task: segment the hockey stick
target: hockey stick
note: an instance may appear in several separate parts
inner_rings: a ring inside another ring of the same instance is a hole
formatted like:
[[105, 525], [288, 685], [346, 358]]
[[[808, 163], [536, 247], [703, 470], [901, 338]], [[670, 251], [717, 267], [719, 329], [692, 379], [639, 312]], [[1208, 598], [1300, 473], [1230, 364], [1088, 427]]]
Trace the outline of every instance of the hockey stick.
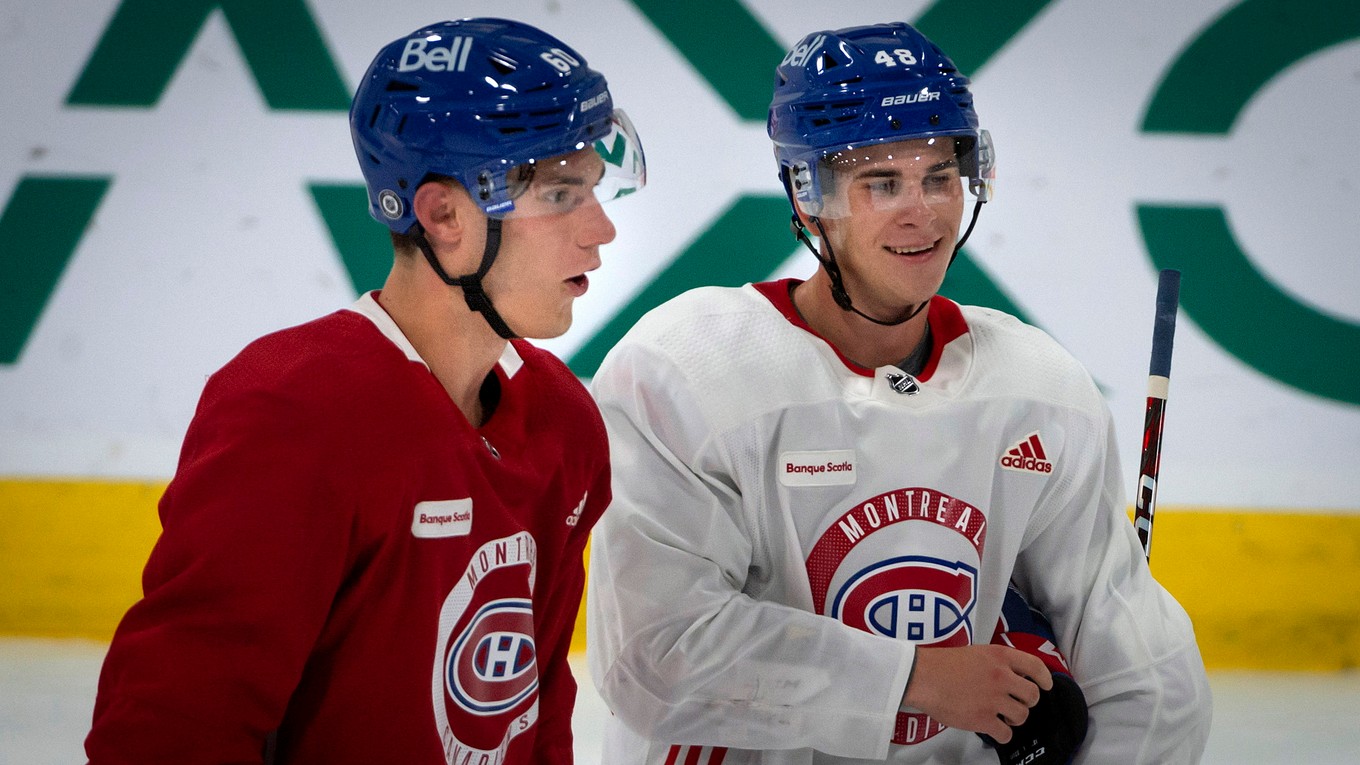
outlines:
[[1164, 269], [1159, 272], [1145, 419], [1135, 511], [1135, 526], [1146, 557], [1150, 560], [1150, 547], [1160, 461], [1160, 454], [1170, 371], [1181, 274], [1178, 270]]

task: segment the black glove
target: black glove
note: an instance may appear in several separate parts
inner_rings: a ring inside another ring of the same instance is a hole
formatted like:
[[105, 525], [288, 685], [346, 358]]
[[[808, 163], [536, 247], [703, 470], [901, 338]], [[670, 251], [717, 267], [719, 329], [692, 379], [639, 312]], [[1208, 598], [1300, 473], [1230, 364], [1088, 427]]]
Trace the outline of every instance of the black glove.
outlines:
[[1068, 674], [1053, 673], [1053, 689], [1041, 692], [1039, 701], [1031, 708], [1026, 722], [1012, 728], [1012, 739], [1004, 744], [999, 744], [988, 736], [979, 734], [985, 743], [995, 748], [1001, 765], [1067, 765], [1072, 762], [1085, 737], [1088, 725], [1086, 701], [1080, 687]]
[[1008, 591], [992, 643], [1006, 645], [1028, 652], [1044, 661], [1052, 673], [1053, 689], [1040, 692], [1040, 699], [1031, 709], [1025, 722], [1013, 728], [1012, 739], [1001, 745], [989, 736], [978, 734], [987, 745], [995, 748], [1001, 765], [1067, 765], [1071, 763], [1085, 738], [1088, 727], [1088, 709], [1083, 692], [1072, 677], [1065, 658], [1058, 649], [1052, 627], [1044, 616], [1030, 607], [1013, 584]]

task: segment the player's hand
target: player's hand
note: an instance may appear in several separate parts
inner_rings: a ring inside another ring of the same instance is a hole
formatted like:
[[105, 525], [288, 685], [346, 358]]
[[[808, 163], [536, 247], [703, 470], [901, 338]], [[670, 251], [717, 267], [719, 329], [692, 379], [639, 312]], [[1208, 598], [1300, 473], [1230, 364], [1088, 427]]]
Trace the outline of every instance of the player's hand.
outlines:
[[951, 648], [918, 647], [913, 671], [902, 703], [926, 713], [937, 722], [952, 727], [985, 734], [1004, 744], [1012, 738], [1012, 727], [1022, 724], [1028, 717], [1029, 709], [1039, 701], [1040, 689], [1051, 690], [1053, 682], [1050, 670], [1035, 656], [1006, 646], [996, 645], [970, 645]]

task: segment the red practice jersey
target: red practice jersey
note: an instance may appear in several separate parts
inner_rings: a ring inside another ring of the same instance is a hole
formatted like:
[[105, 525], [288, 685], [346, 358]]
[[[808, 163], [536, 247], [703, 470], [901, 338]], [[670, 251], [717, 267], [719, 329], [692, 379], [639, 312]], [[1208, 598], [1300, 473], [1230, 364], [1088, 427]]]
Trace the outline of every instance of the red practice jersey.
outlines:
[[584, 388], [559, 359], [522, 341], [511, 341], [495, 370], [500, 400], [483, 428], [472, 427], [371, 293], [350, 309], [256, 340], [209, 380], [183, 446], [178, 470], [159, 505], [164, 530], [144, 570], [144, 598], [132, 607], [117, 630], [103, 669], [87, 749], [92, 763], [279, 762], [371, 763], [570, 763], [572, 756], [570, 717], [577, 689], [566, 661], [584, 580], [582, 556], [589, 530], [609, 500], [608, 454], [602, 421]]

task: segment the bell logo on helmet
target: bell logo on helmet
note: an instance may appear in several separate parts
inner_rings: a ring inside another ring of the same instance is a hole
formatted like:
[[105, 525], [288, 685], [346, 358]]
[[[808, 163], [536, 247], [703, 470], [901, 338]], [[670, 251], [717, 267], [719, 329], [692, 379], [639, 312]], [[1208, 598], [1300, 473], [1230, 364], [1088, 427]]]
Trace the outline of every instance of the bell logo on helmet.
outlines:
[[407, 72], [420, 69], [427, 69], [431, 71], [464, 71], [472, 44], [472, 38], [463, 36], [454, 36], [447, 48], [430, 46], [430, 42], [438, 42], [440, 38], [436, 36], [432, 39], [424, 37], [407, 39], [398, 67], [398, 72]]
[[820, 49], [825, 39], [825, 34], [819, 34], [808, 42], [798, 45], [787, 54], [779, 66], [783, 66], [791, 64], [799, 67], [803, 66], [814, 53]]

